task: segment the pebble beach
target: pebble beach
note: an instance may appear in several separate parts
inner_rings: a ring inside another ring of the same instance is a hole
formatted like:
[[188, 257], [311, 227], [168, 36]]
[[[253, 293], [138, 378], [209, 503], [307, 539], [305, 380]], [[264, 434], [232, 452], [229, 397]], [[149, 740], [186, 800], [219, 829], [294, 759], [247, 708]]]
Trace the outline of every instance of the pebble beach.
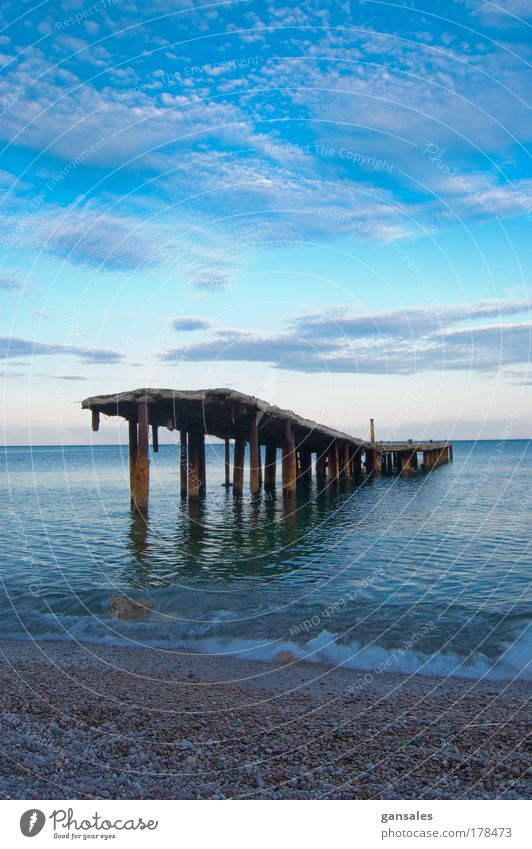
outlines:
[[532, 766], [526, 743], [530, 720], [530, 688], [526, 682], [434, 678], [333, 668], [282, 657], [283, 663], [263, 663], [184, 652], [63, 642], [0, 642], [1, 744], [1, 798], [40, 799], [67, 798], [126, 799], [522, 799], [530, 797]]

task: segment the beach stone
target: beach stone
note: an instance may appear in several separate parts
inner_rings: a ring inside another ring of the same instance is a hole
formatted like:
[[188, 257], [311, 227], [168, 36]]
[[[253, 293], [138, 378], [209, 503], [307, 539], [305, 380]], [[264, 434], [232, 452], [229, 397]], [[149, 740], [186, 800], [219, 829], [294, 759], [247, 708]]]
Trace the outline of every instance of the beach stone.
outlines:
[[294, 655], [291, 651], [286, 650], [278, 653], [274, 658], [274, 662], [278, 665], [282, 665], [289, 664], [295, 661], [296, 659]]
[[125, 596], [117, 596], [112, 598], [107, 607], [107, 614], [123, 620], [135, 620], [144, 617], [150, 611], [147, 606]]

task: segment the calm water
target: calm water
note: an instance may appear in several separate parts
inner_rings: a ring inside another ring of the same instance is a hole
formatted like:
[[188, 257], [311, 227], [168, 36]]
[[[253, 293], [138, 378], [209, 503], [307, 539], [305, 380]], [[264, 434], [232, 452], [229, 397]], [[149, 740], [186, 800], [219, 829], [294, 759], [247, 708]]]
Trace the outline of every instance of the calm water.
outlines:
[[[532, 448], [526, 441], [455, 443], [455, 464], [406, 478], [386, 477], [319, 493], [314, 486], [299, 493], [296, 508], [278, 498], [245, 495], [240, 504], [221, 486], [223, 471], [221, 447], [208, 447], [208, 497], [193, 508], [179, 500], [176, 446], [163, 446], [152, 459], [150, 515], [147, 524], [129, 510], [127, 450], [116, 446], [11, 448], [1, 451], [3, 469], [1, 489], [3, 519], [0, 526], [2, 588], [0, 627], [1, 637], [71, 639], [130, 645], [195, 648], [208, 653], [233, 653], [248, 659], [268, 659], [284, 648], [309, 658], [360, 668], [497, 678], [530, 677], [530, 592], [532, 521]], [[140, 621], [123, 621], [106, 615], [110, 599], [123, 593], [146, 604], [150, 613]]]

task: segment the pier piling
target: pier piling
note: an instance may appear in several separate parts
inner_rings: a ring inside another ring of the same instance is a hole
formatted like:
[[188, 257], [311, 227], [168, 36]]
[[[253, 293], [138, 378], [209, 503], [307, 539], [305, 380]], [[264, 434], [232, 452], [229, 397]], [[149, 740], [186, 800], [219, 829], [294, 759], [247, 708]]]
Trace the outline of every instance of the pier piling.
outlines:
[[197, 429], [192, 429], [188, 431], [188, 494], [189, 500], [199, 500], [201, 491], [201, 462], [199, 433]]
[[291, 423], [287, 421], [285, 424], [285, 431], [282, 448], [283, 458], [283, 490], [286, 495], [293, 495], [296, 491], [297, 475], [296, 452], [295, 434], [294, 429]]
[[137, 445], [138, 429], [137, 422], [130, 419], [128, 422], [129, 446], [129, 465], [130, 487], [130, 494], [131, 506], [135, 505], [136, 472], [137, 452]]
[[233, 487], [233, 494], [238, 497], [242, 495], [243, 491], [244, 477], [245, 449], [245, 440], [242, 434], [239, 433], [235, 438], [234, 453]]
[[350, 449], [348, 443], [344, 443], [342, 450], [342, 463], [341, 474], [342, 478], [348, 480], [352, 478], [351, 471], [351, 464]]
[[181, 497], [186, 498], [188, 493], [188, 469], [187, 446], [187, 431], [182, 429], [180, 432], [179, 459], [180, 459], [180, 493]]
[[258, 428], [257, 415], [252, 417], [250, 424], [249, 436], [250, 458], [250, 490], [252, 494], [258, 493], [260, 489], [261, 478], [260, 459], [260, 453], [258, 437]]
[[271, 491], [275, 489], [276, 481], [277, 444], [273, 441], [268, 441], [266, 445], [264, 479], [264, 485], [267, 490]]
[[135, 486], [134, 500], [137, 510], [145, 511], [148, 507], [149, 497], [149, 466], [148, 443], [149, 421], [149, 408], [147, 403], [140, 403], [138, 406], [138, 429]]

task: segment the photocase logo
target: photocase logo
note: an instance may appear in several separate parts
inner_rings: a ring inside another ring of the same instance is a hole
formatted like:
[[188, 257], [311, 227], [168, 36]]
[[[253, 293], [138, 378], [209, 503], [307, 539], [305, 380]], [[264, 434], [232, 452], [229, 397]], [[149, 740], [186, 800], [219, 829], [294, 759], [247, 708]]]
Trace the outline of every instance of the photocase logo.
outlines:
[[41, 811], [37, 809], [30, 809], [23, 813], [20, 819], [20, 828], [23, 835], [27, 837], [32, 837], [38, 834], [44, 826], [46, 819], [45, 814]]

